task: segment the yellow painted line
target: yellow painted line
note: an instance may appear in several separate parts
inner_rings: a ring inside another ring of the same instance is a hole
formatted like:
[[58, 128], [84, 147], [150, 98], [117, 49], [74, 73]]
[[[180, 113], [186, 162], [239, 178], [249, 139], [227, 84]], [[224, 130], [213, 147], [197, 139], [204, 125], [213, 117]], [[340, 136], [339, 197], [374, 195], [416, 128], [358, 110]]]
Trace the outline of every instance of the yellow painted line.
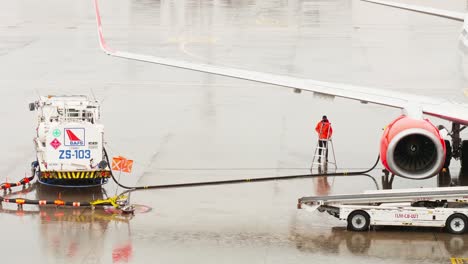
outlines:
[[176, 43], [180, 44], [180, 43], [199, 44], [213, 44], [217, 42], [218, 40], [217, 38], [210, 36], [200, 36], [196, 37], [174, 37], [168, 38], [167, 42], [172, 43]]
[[189, 44], [206, 44], [213, 45], [217, 43], [217, 38], [210, 36], [201, 36], [199, 37], [187, 37], [169, 38], [168, 41], [170, 43], [177, 43], [181, 51], [189, 56], [190, 56], [196, 59], [203, 60], [205, 59], [203, 57], [192, 53], [187, 50], [186, 46]]
[[260, 17], [256, 19], [255, 22], [257, 25], [272, 26], [287, 26], [287, 24], [283, 22], [282, 24], [278, 19], [262, 17]]
[[451, 264], [468, 264], [468, 258], [450, 258], [451, 262]]

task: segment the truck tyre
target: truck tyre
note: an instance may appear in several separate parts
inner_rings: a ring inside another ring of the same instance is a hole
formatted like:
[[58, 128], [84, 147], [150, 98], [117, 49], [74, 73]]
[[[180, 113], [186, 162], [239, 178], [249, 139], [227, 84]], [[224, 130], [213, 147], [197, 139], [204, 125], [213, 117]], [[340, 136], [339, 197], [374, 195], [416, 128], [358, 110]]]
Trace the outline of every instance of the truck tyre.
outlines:
[[468, 226], [468, 220], [466, 216], [462, 214], [457, 213], [452, 215], [447, 219], [446, 224], [446, 228], [450, 233], [455, 234], [461, 234], [465, 232], [467, 230]]
[[357, 231], [359, 232], [368, 230], [370, 225], [370, 216], [365, 211], [357, 210], [358, 211], [354, 211], [348, 216], [347, 220], [348, 226], [347, 225], [348, 230]]

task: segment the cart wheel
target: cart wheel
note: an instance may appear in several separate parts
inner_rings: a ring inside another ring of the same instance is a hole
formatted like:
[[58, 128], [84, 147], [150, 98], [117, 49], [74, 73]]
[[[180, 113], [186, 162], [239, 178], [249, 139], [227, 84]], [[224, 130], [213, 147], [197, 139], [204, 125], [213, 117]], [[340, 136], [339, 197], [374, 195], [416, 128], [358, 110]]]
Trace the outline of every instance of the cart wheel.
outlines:
[[461, 234], [465, 232], [468, 226], [468, 220], [466, 216], [462, 214], [453, 214], [447, 219], [446, 224], [447, 231], [453, 234]]
[[348, 224], [348, 229], [354, 231], [365, 231], [369, 229], [370, 222], [370, 218], [368, 214], [366, 212], [358, 210], [359, 211], [354, 211], [349, 215], [347, 220]]

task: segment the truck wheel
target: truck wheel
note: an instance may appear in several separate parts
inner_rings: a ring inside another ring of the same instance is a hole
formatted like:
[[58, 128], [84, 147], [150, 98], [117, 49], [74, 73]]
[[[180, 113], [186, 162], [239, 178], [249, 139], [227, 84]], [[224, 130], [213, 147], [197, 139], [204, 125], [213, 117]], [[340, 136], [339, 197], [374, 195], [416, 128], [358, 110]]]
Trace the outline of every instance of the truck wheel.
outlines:
[[452, 215], [447, 219], [446, 224], [447, 231], [453, 234], [461, 234], [465, 232], [468, 227], [468, 220], [466, 216], [465, 215], [456, 213]]
[[354, 211], [348, 216], [347, 220], [348, 226], [346, 227], [350, 230], [355, 231], [365, 231], [369, 229], [370, 223], [370, 218], [368, 214], [368, 213], [358, 210]]

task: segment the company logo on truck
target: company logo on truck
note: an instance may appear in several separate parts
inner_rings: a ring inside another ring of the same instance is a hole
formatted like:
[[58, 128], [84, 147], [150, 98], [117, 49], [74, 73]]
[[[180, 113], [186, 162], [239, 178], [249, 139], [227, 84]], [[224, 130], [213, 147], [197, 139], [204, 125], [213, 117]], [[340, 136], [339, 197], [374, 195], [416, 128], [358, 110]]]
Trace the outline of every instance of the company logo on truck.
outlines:
[[85, 129], [83, 128], [65, 128], [64, 143], [65, 146], [85, 146]]

